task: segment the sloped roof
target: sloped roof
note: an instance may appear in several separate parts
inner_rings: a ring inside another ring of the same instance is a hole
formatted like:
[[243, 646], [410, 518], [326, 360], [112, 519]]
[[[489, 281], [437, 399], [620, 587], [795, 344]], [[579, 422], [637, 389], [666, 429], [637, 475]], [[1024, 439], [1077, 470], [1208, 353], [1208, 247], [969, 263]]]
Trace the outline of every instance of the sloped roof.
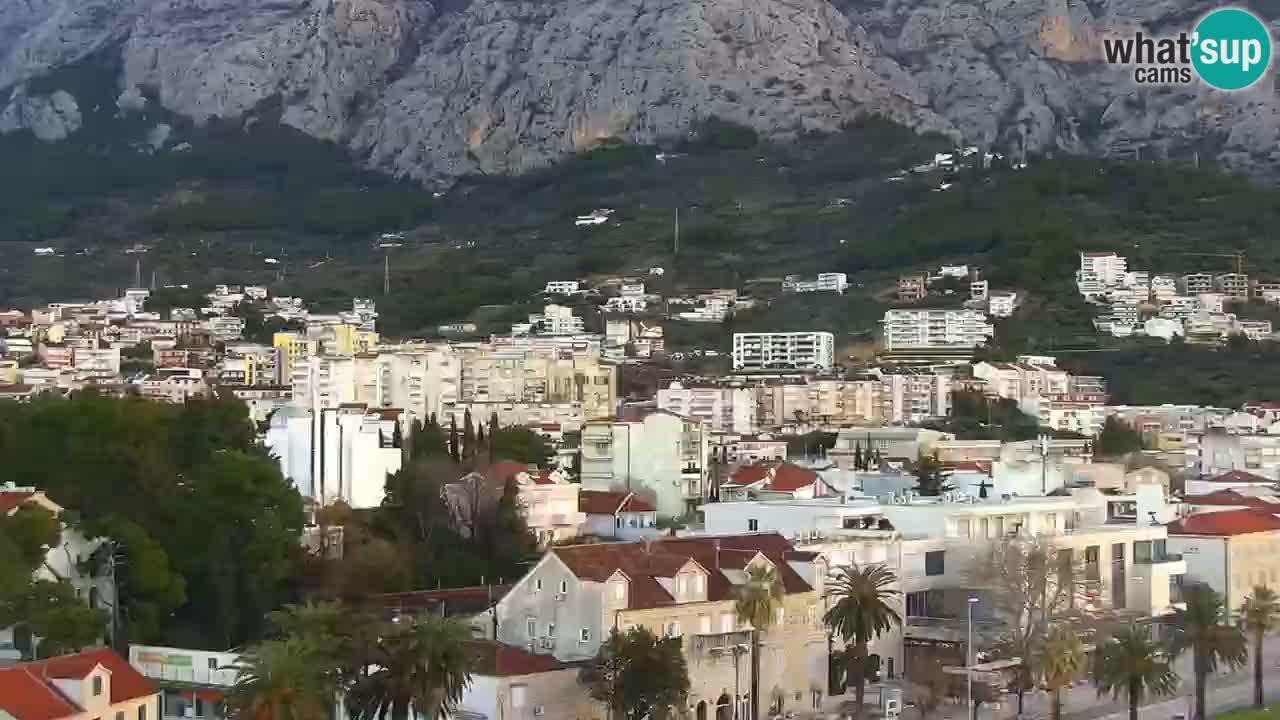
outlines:
[[1280, 530], [1280, 519], [1270, 512], [1253, 509], [1242, 509], [1193, 515], [1168, 524], [1168, 535], [1232, 536]]
[[580, 490], [579, 495], [579, 511], [589, 514], [612, 515], [623, 512], [656, 512], [656, 507], [631, 493], [623, 492]]
[[1274, 483], [1275, 481], [1266, 477], [1241, 470], [1233, 470], [1208, 479], [1208, 482], [1255, 483]]
[[475, 641], [468, 643], [468, 650], [474, 662], [472, 672], [477, 675], [502, 677], [534, 674], [556, 670], [566, 667], [552, 656], [532, 654], [520, 648], [492, 641]]
[[745, 487], [765, 480], [773, 463], [763, 462], [758, 462], [739, 467], [732, 473], [727, 481], [723, 483], [721, 487]]
[[1253, 495], [1244, 495], [1231, 489], [1227, 489], [1201, 495], [1189, 495], [1184, 498], [1184, 502], [1194, 505], [1209, 506], [1240, 506], [1260, 508], [1276, 508], [1280, 511], [1280, 498], [1270, 499]]
[[52, 720], [81, 714], [83, 710], [54, 686], [52, 679], [83, 679], [100, 665], [110, 673], [110, 703], [115, 704], [147, 697], [158, 693], [157, 687], [122, 658], [105, 647], [41, 661], [21, 664], [0, 670], [0, 709], [18, 720]]
[[813, 470], [784, 462], [777, 467], [767, 486], [770, 490], [780, 492], [793, 492], [812, 485], [821, 481], [819, 475]]
[[438, 612], [443, 606], [444, 615], [470, 615], [482, 612], [504, 597], [513, 585], [509, 584], [485, 585], [456, 588], [389, 593], [383, 594], [383, 606], [388, 609], [413, 612], [430, 610]]
[[552, 551], [579, 578], [596, 582], [605, 582], [616, 573], [622, 573], [629, 581], [629, 609], [646, 609], [674, 603], [674, 599], [656, 578], [670, 577], [691, 559], [708, 573], [707, 598], [712, 601], [732, 599], [733, 583], [724, 575], [724, 570], [740, 570], [759, 552], [777, 567], [786, 593], [810, 592], [812, 588], [787, 564], [785, 555], [792, 550], [791, 543], [779, 534], [759, 533], [736, 536], [705, 536], [693, 538], [668, 538], [647, 542], [606, 543], [558, 547]]

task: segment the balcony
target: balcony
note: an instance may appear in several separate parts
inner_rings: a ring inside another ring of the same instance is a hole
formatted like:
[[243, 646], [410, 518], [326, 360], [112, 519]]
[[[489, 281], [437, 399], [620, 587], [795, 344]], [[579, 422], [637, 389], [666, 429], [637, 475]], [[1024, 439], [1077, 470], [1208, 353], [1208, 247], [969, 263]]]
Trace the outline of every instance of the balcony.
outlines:
[[700, 634], [693, 636], [691, 646], [693, 652], [701, 654], [713, 655], [730, 653], [736, 647], [741, 647], [744, 651], [750, 648], [751, 638], [751, 631], [743, 630], [721, 633]]

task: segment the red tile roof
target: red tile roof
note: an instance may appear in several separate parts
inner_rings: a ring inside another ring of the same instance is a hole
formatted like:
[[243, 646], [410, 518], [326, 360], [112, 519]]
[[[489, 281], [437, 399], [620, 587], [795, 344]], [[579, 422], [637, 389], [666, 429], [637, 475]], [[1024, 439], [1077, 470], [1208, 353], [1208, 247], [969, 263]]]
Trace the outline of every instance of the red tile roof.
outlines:
[[671, 576], [691, 559], [708, 572], [707, 598], [713, 602], [732, 598], [733, 584], [722, 570], [740, 570], [758, 553], [769, 559], [778, 569], [785, 591], [789, 593], [809, 592], [813, 588], [787, 564], [786, 554], [792, 551], [791, 543], [779, 534], [758, 533], [738, 536], [705, 536], [693, 538], [666, 538], [644, 543], [606, 543], [559, 547], [552, 551], [579, 578], [596, 582], [605, 582], [616, 573], [622, 573], [629, 581], [628, 609], [646, 609], [674, 603], [674, 599], [656, 579]]
[[1244, 509], [1191, 515], [1168, 525], [1168, 535], [1231, 536], [1280, 530], [1280, 519], [1269, 512], [1252, 509]]
[[822, 481], [815, 471], [784, 462], [778, 466], [767, 486], [769, 490], [780, 492], [794, 492], [803, 488], [811, 486]]
[[723, 483], [722, 487], [745, 487], [765, 480], [773, 464], [765, 462], [759, 462], [739, 467], [731, 474], [729, 480]]
[[561, 669], [566, 667], [550, 655], [536, 655], [519, 648], [491, 641], [477, 641], [467, 644], [474, 663], [473, 674], [488, 676], [507, 676], [528, 675]]
[[35, 492], [23, 491], [0, 491], [0, 514], [5, 514], [17, 508], [35, 496]]
[[1207, 506], [1242, 506], [1262, 508], [1275, 508], [1280, 509], [1280, 497], [1271, 499], [1262, 497], [1242, 494], [1230, 489], [1199, 495], [1189, 495], [1184, 498], [1184, 502], [1194, 505]]
[[620, 492], [581, 490], [579, 494], [579, 511], [589, 514], [603, 514], [612, 515], [623, 512], [656, 512], [656, 507], [631, 493]]
[[486, 610], [505, 596], [512, 586], [510, 583], [490, 586], [486, 585], [443, 589], [387, 593], [383, 595], [383, 605], [385, 609], [405, 612], [438, 611], [443, 608], [445, 615], [475, 614]]
[[501, 484], [505, 484], [507, 480], [513, 478], [520, 473], [529, 471], [529, 464], [507, 460], [503, 460], [478, 469], [478, 472], [490, 481]]
[[0, 669], [0, 708], [18, 720], [51, 720], [80, 714], [84, 712], [51, 683], [51, 679], [82, 679], [100, 665], [110, 673], [110, 703], [115, 704], [147, 697], [158, 693], [157, 686], [109, 649], [103, 648]]
[[1255, 474], [1240, 470], [1232, 470], [1230, 471], [1208, 479], [1208, 482], [1257, 483], [1274, 483], [1275, 481], [1269, 478]]
[[721, 487], [736, 488], [749, 487], [764, 482], [762, 488], [770, 491], [792, 493], [817, 483], [826, 485], [815, 471], [788, 462], [762, 461], [739, 467]]

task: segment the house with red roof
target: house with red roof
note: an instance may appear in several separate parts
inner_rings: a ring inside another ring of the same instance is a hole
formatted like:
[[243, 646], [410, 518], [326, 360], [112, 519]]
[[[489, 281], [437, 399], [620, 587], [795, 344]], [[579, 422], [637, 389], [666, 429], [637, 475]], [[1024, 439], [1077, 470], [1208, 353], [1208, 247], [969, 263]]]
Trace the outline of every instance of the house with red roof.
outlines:
[[653, 504], [631, 492], [583, 490], [579, 492], [579, 510], [586, 516], [582, 533], [593, 537], [623, 540], [637, 540], [656, 536], [661, 532], [657, 527], [657, 509]]
[[602, 710], [584, 691], [579, 679], [580, 666], [562, 663], [551, 656], [491, 641], [477, 641], [469, 644], [467, 649], [472, 658], [472, 672], [469, 685], [464, 691], [457, 710], [450, 716], [459, 720], [511, 718], [581, 718], [604, 717]]
[[1188, 495], [1204, 495], [1222, 490], [1256, 488], [1269, 488], [1277, 485], [1277, 481], [1259, 472], [1241, 469], [1231, 469], [1214, 475], [1197, 479], [1188, 479], [1185, 484], [1185, 490]]
[[[1267, 507], [1248, 506], [1243, 508], [1193, 514], [1168, 524], [1168, 550], [1184, 557], [1187, 567], [1186, 580], [1206, 583], [1222, 596], [1226, 607], [1236, 608], [1256, 585], [1276, 586], [1280, 581], [1280, 510]], [[1235, 502], [1235, 498], [1219, 496], [1223, 500]]]
[[1182, 499], [1188, 513], [1193, 514], [1247, 509], [1270, 510], [1280, 513], [1280, 498], [1268, 489], [1242, 488], [1229, 488], [1205, 494], [1187, 495]]
[[837, 490], [824, 480], [815, 470], [785, 462], [759, 462], [741, 466], [732, 472], [727, 480], [720, 485], [720, 498], [725, 501], [742, 500], [759, 497], [766, 499], [810, 499], [838, 495]]
[[643, 627], [662, 637], [680, 638], [690, 677], [689, 705], [694, 717], [713, 718], [717, 706], [733, 706], [735, 699], [733, 648], [749, 641], [750, 629], [739, 620], [734, 608], [736, 593], [754, 571], [772, 571], [782, 592], [780, 607], [766, 630], [766, 641], [774, 651], [761, 656], [761, 677], [768, 678], [767, 688], [783, 698], [783, 710], [811, 710], [820, 706], [826, 685], [826, 639], [821, 620], [826, 562], [812, 553], [795, 553], [791, 542], [777, 533], [661, 538], [638, 542], [612, 542], [554, 547], [498, 602], [498, 641], [567, 663], [592, 658], [611, 631]]
[[25, 663], [0, 668], [0, 717], [10, 717], [14, 720], [84, 720], [91, 718], [122, 720], [158, 720], [161, 716], [159, 689], [149, 680], [109, 649], [96, 649], [35, 662]]

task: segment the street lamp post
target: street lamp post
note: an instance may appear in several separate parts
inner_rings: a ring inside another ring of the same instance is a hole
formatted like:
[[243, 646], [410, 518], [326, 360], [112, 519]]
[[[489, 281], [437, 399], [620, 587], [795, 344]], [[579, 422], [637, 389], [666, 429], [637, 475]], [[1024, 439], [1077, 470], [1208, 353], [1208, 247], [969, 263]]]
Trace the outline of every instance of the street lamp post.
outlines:
[[968, 706], [970, 720], [976, 720], [974, 708], [973, 693], [973, 667], [974, 663], [973, 642], [973, 608], [979, 599], [975, 597], [969, 597], [967, 603], [967, 626], [966, 663]]

